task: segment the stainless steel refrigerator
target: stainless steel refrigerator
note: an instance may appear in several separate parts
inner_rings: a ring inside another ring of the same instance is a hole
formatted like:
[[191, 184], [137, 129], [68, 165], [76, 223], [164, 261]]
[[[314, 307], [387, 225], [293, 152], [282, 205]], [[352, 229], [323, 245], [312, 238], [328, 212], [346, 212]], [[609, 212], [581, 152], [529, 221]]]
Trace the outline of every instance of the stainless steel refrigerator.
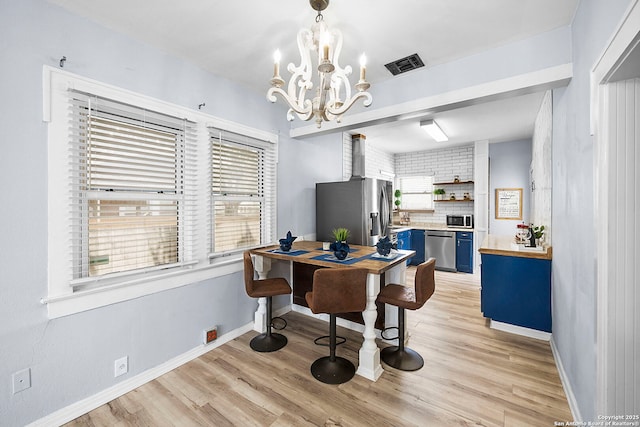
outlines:
[[316, 184], [316, 236], [318, 241], [333, 241], [332, 231], [339, 227], [345, 227], [351, 232], [347, 243], [369, 246], [375, 245], [381, 237], [388, 235], [391, 222], [392, 202], [391, 198], [392, 190], [392, 183], [388, 181], [361, 177], [354, 177], [348, 181]]

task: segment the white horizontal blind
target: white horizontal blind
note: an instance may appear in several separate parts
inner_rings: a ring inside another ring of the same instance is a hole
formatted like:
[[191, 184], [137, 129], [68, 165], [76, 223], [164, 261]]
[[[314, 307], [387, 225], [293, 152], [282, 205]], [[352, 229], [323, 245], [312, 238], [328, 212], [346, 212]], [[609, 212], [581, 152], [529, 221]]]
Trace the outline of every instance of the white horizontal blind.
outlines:
[[178, 266], [192, 258], [194, 233], [195, 143], [195, 126], [188, 121], [87, 94], [70, 91], [69, 96], [71, 110], [70, 119], [71, 138], [69, 164], [73, 178], [71, 196], [73, 272], [74, 285], [83, 284], [83, 279], [115, 274]]
[[211, 142], [211, 184], [213, 224], [212, 243], [212, 253], [217, 254], [231, 252], [272, 242], [275, 235], [276, 150], [274, 143], [219, 129], [210, 128]]
[[397, 182], [402, 193], [401, 200], [401, 208], [409, 210], [422, 210], [433, 209], [433, 200], [432, 196], [433, 184], [433, 176], [408, 176], [406, 177], [400, 177]]

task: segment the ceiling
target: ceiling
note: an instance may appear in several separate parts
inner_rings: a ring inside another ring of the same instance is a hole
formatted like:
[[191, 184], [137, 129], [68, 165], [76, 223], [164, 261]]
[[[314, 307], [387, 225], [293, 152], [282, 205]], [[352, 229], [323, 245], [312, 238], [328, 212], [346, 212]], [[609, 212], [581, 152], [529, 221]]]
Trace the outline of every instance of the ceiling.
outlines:
[[[259, 93], [266, 93], [272, 73], [272, 53], [277, 48], [281, 50], [284, 64], [299, 61], [295, 39], [299, 28], [312, 26], [316, 13], [306, 0], [254, 0], [232, 1], [208, 0], [46, 0], [104, 26], [191, 62], [216, 75], [230, 79]], [[333, 0], [323, 14], [326, 23], [343, 31], [345, 41], [340, 61], [357, 69], [357, 61], [363, 51], [367, 56], [367, 78], [372, 85], [394, 78], [383, 65], [417, 52], [427, 68], [571, 24], [579, 0], [490, 0], [474, 1], [452, 0]], [[450, 137], [450, 145], [486, 139], [495, 142], [531, 137], [535, 116], [540, 105], [541, 94], [531, 94], [454, 110], [436, 113], [433, 117]], [[418, 120], [406, 120], [356, 130], [366, 135], [367, 143], [389, 152], [402, 152], [422, 150], [445, 146], [434, 142], [419, 128]]]

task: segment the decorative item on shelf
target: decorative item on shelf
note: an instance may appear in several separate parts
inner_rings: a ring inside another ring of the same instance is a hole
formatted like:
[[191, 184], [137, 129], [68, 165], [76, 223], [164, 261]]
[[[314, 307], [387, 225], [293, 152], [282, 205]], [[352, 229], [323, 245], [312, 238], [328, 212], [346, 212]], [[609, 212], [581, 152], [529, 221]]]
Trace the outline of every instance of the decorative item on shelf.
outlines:
[[389, 255], [391, 251], [391, 249], [396, 249], [398, 245], [396, 245], [390, 241], [389, 237], [385, 236], [379, 240], [376, 245], [376, 249], [378, 254], [385, 256]]
[[289, 231], [288, 230], [286, 237], [279, 240], [280, 245], [280, 249], [285, 252], [291, 251], [290, 250], [293, 242], [296, 240], [297, 236], [292, 236], [291, 232]]
[[534, 248], [537, 246], [542, 246], [542, 240], [545, 228], [544, 225], [540, 226], [534, 226], [534, 224], [529, 224], [529, 232], [527, 236], [528, 241], [525, 245], [525, 247], [529, 247]]
[[396, 189], [394, 193], [395, 200], [394, 203], [396, 209], [400, 209], [402, 192], [398, 189]]
[[453, 192], [449, 194], [449, 200], [456, 200], [456, 197], [455, 192], [454, 194]]
[[460, 181], [459, 175], [455, 175], [454, 178], [453, 182], [455, 183], [459, 183]]
[[446, 192], [443, 188], [438, 188], [433, 191], [433, 193], [436, 197], [436, 200], [441, 200], [443, 199]]
[[[535, 244], [539, 245], [537, 246], [542, 246], [544, 233], [545, 228], [544, 225], [538, 226], [534, 226], [534, 224], [531, 224], [530, 228], [532, 236], [535, 240]], [[536, 245], [531, 245], [534, 246]]]
[[465, 192], [463, 196], [464, 201], [465, 200], [469, 200], [471, 199], [470, 194], [469, 192]]
[[521, 224], [517, 224], [516, 243], [519, 244], [524, 244], [529, 240], [531, 235], [530, 232], [529, 227], [528, 225], [524, 223], [519, 223]]
[[409, 212], [400, 212], [400, 225], [409, 225], [410, 223], [410, 217]]
[[346, 241], [350, 234], [348, 229], [343, 227], [333, 229], [332, 233], [334, 237], [335, 241], [330, 245], [330, 249], [334, 252], [335, 257], [340, 260], [344, 260], [348, 256], [349, 252], [349, 247]]
[[[302, 120], [307, 121], [314, 117], [319, 129], [323, 122], [335, 119], [339, 123], [343, 114], [351, 108], [361, 98], [365, 107], [371, 106], [372, 97], [368, 90], [370, 85], [366, 80], [366, 58], [364, 54], [360, 57], [360, 71], [359, 80], [355, 85], [356, 92], [352, 95], [352, 88], [348, 78], [352, 72], [352, 66], [341, 67], [339, 60], [343, 42], [342, 33], [337, 29], [330, 29], [323, 20], [322, 11], [328, 7], [330, 0], [310, 0], [310, 5], [317, 13], [314, 24], [310, 29], [304, 28], [299, 31], [297, 37], [297, 44], [301, 60], [299, 66], [289, 62], [287, 70], [292, 74], [286, 91], [282, 88], [285, 83], [279, 72], [280, 51], [274, 53], [274, 75], [271, 81], [271, 87], [267, 93], [267, 99], [274, 104], [277, 99], [275, 95], [279, 95], [289, 107], [287, 118], [290, 121], [294, 120], [294, 113]], [[312, 58], [317, 59], [317, 64], [314, 68]], [[311, 99], [307, 98], [307, 91], [311, 92]], [[318, 81], [312, 80], [316, 77]]]

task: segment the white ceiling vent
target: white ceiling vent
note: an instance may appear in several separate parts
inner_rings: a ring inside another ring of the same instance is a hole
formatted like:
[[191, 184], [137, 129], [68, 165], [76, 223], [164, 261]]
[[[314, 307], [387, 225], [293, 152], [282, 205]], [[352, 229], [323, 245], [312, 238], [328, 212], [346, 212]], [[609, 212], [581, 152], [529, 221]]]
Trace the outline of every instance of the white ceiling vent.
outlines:
[[394, 75], [396, 75], [419, 68], [424, 66], [423, 62], [417, 53], [412, 55], [411, 55], [389, 63], [384, 66]]

